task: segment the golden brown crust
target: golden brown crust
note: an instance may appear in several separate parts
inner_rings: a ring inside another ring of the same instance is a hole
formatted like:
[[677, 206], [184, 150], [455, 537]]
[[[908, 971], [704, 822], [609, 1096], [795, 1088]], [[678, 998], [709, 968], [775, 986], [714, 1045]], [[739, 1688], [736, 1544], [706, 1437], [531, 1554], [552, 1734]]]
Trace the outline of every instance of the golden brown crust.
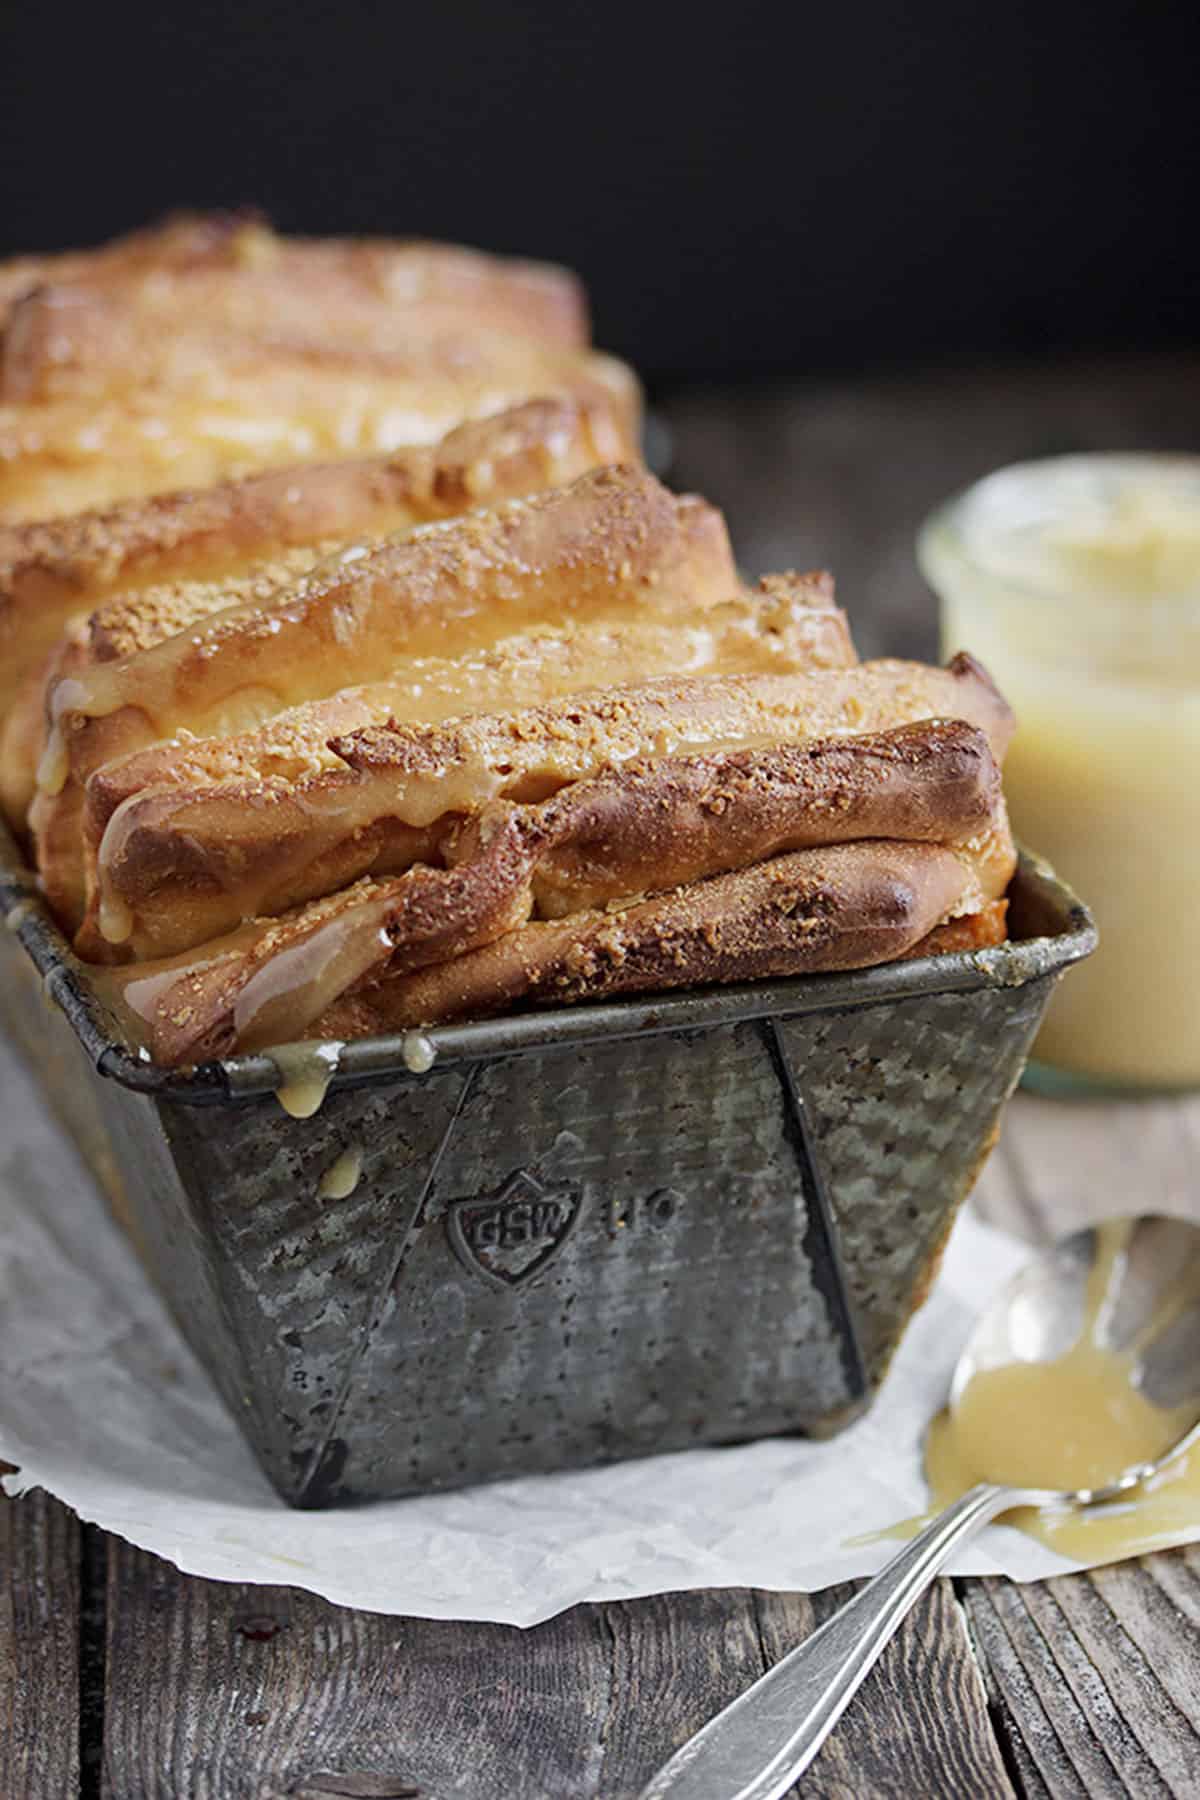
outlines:
[[[176, 277], [213, 269], [238, 277], [265, 271], [292, 281], [314, 276], [322, 265], [350, 263], [370, 275], [375, 285], [397, 288], [399, 299], [415, 300], [477, 290], [480, 283], [534, 285], [541, 303], [565, 307], [571, 333], [578, 332], [578, 310], [583, 301], [576, 276], [557, 265], [508, 258], [428, 239], [310, 238], [279, 235], [257, 207], [206, 211], [177, 210], [152, 223], [95, 247], [18, 256], [0, 262], [0, 307], [43, 282], [69, 283], [106, 290], [152, 281], [155, 290], [162, 289], [164, 275]], [[548, 301], [544, 293], [547, 283], [554, 293]]]
[[[964, 665], [943, 671], [887, 661], [847, 671], [651, 680], [633, 687], [574, 694], [545, 706], [455, 720], [445, 727], [385, 729], [389, 748], [402, 738], [404, 757], [354, 770], [322, 768], [301, 781], [229, 782], [194, 791], [154, 788], [126, 798], [111, 816], [92, 815], [88, 839], [98, 845], [92, 907], [77, 944], [82, 955], [104, 957], [106, 939], [136, 956], [160, 954], [257, 912], [274, 911], [325, 890], [320, 885], [404, 867], [394, 859], [408, 832], [477, 812], [494, 799], [535, 800], [607, 767], [712, 749], [805, 743], [827, 735], [845, 737], [934, 717], [962, 718], [979, 726], [1002, 754], [1009, 722], [990, 686]], [[104, 789], [112, 771], [102, 771], [89, 783], [88, 810], [117, 797]], [[339, 755], [377, 734], [359, 733], [332, 744]]]
[[[89, 845], [106, 842], [101, 823], [123, 813], [105, 856], [133, 857], [140, 896], [128, 948], [139, 954], [163, 954], [224, 930], [251, 912], [275, 912], [370, 869], [395, 868], [397, 851], [410, 840], [385, 816], [349, 817], [346, 791], [359, 785], [326, 744], [336, 731], [399, 713], [428, 719], [554, 696], [681, 667], [801, 669], [826, 657], [854, 655], [839, 613], [789, 605], [777, 595], [739, 598], [712, 608], [687, 625], [650, 619], [526, 634], [461, 660], [422, 658], [399, 666], [393, 678], [285, 712], [250, 734], [156, 747], [101, 768], [88, 785]], [[69, 827], [56, 856], [48, 842], [64, 812], [62, 796], [51, 802], [40, 796], [31, 812], [46, 890], [58, 896], [60, 881], [81, 882], [84, 850], [77, 827]], [[93, 957], [112, 953], [97, 937], [93, 921], [79, 936], [80, 952]]]
[[958, 721], [932, 721], [882, 734], [633, 764], [572, 785], [534, 806], [497, 802], [451, 830], [441, 850], [454, 871], [472, 867], [480, 883], [524, 888], [526, 916], [554, 918], [711, 877], [794, 850], [874, 838], [956, 845], [974, 843], [999, 822], [999, 776], [983, 734]]
[[498, 785], [519, 775], [532, 782], [575, 778], [602, 762], [645, 753], [646, 737], [673, 731], [678, 741], [778, 742], [800, 737], [881, 729], [930, 717], [962, 718], [982, 729], [1000, 759], [1014, 727], [1011, 711], [979, 663], [961, 653], [943, 669], [885, 658], [847, 671], [818, 672], [809, 676], [665, 681], [583, 698], [577, 703], [525, 709], [502, 717], [465, 719], [436, 732], [401, 724], [368, 728], [333, 742], [332, 749], [357, 773], [384, 772], [398, 790], [407, 784], [416, 792], [427, 777], [463, 767]]
[[[522, 347], [565, 359], [586, 357], [586, 337], [564, 330], [552, 311], [540, 332], [538, 317], [525, 318], [510, 294], [477, 293], [400, 303], [385, 296], [344, 295], [323, 309], [312, 283], [288, 291], [288, 305], [277, 304], [274, 325], [253, 319], [241, 324], [228, 304], [228, 278], [205, 283], [211, 300], [206, 312], [204, 293], [190, 294], [175, 319], [157, 304], [152, 309], [69, 287], [41, 286], [13, 304], [0, 338], [0, 406], [36, 408], [104, 401], [137, 385], [157, 393], [220, 394], [228, 382], [274, 370], [329, 368], [417, 377], [424, 370], [445, 375], [472, 350], [485, 343], [491, 363], [517, 356]], [[321, 284], [335, 292], [343, 283], [326, 279]]]
[[170, 268], [183, 268], [192, 263], [233, 260], [251, 227], [263, 228], [265, 221], [258, 209], [244, 208], [203, 213], [181, 210], [101, 245], [68, 251], [19, 255], [0, 261], [0, 307], [5, 309], [34, 286], [47, 281], [121, 281]]
[[290, 587], [338, 548], [337, 542], [324, 541], [285, 550], [215, 578], [155, 582], [98, 608], [86, 619], [86, 655], [72, 654], [69, 642], [46, 683], [50, 693], [60, 680], [84, 681], [90, 665], [128, 659], [230, 606], [262, 605], [270, 602], [281, 590]]
[[242, 216], [160, 233], [143, 235], [124, 256], [118, 246], [65, 258], [25, 259], [0, 267], [0, 302], [7, 311], [0, 346], [0, 400], [20, 402], [99, 393], [112, 383], [178, 380], [181, 362], [188, 374], [235, 354], [239, 343], [384, 351], [401, 346], [414, 318], [452, 328], [499, 332], [573, 350], [588, 344], [587, 309], [578, 279], [559, 267], [499, 258], [464, 248], [418, 241], [283, 239], [261, 221]]
[[899, 958], [930, 933], [963, 894], [964, 870], [953, 852], [932, 845], [853, 843], [805, 850], [642, 902], [618, 913], [596, 911], [560, 921], [532, 923], [452, 961], [381, 981], [335, 1003], [315, 1022], [314, 1035], [346, 1037], [479, 1018], [511, 1007], [572, 1004], [627, 994], [858, 968]]
[[135, 664], [100, 671], [64, 711], [64, 726], [75, 731], [86, 720], [106, 720], [104, 761], [185, 729], [197, 733], [237, 730], [240, 696], [247, 694], [244, 725], [263, 718], [265, 696], [274, 712], [376, 677], [402, 657], [445, 653], [447, 633], [453, 632], [456, 649], [480, 648], [529, 624], [607, 615], [615, 620], [669, 607], [677, 614], [684, 596], [698, 609], [730, 595], [738, 585], [721, 515], [697, 500], [673, 498], [648, 474], [626, 467], [597, 470], [560, 489], [412, 530], [377, 544], [340, 551], [274, 604], [233, 607], [212, 616], [202, 627], [148, 650]]
[[[492, 890], [490, 913], [479, 890], [467, 896], [468, 871], [418, 869], [393, 881], [364, 881], [285, 919], [251, 927], [170, 963], [140, 966], [107, 976], [110, 1001], [162, 1063], [193, 1062], [308, 1035], [345, 1038], [487, 1016], [515, 1005], [570, 1004], [622, 994], [861, 967], [993, 938], [1003, 915], [989, 907], [978, 926], [939, 927], [939, 919], [959, 903], [971, 879], [955, 852], [927, 844], [856, 842], [803, 850], [616, 909], [591, 909], [563, 920], [517, 925], [505, 891]], [[409, 949], [379, 974], [379, 937], [404, 937]]]
[[[144, 788], [194, 786], [192, 821], [185, 887], [192, 884], [207, 819], [219, 819], [217, 844], [252, 834], [251, 861], [289, 861], [288, 813], [307, 802], [288, 783], [345, 767], [325, 747], [330, 736], [394, 714], [435, 718], [618, 680], [632, 672], [684, 667], [778, 667], [854, 660], [848, 632], [825, 587], [803, 578], [756, 600], [718, 601], [736, 582], [722, 520], [700, 502], [672, 499], [649, 477], [614, 469], [518, 509], [479, 515], [402, 541], [313, 578], [266, 615], [255, 606], [217, 615], [197, 630], [74, 685], [58, 722], [67, 785], [37, 798], [31, 816], [47, 890], [65, 921], [78, 923], [85, 892], [84, 854], [95, 852], [112, 812]], [[291, 694], [335, 692], [332, 701], [301, 701], [263, 729], [132, 754], [168, 730], [204, 731], [257, 719], [284, 706]], [[490, 643], [508, 620], [518, 623], [564, 618], [568, 624]], [[208, 793], [236, 778], [253, 816], [230, 822], [227, 792]], [[144, 810], [131, 821], [148, 856], [161, 868]], [[450, 622], [459, 659], [419, 654], [422, 644], [442, 647]], [[306, 886], [272, 895], [270, 911], [321, 890]], [[246, 905], [234, 893], [232, 918], [262, 909], [268, 896]], [[89, 783], [84, 837], [75, 824], [83, 782]], [[357, 688], [352, 677], [366, 668], [388, 679]], [[169, 921], [178, 895], [167, 884], [159, 911]], [[91, 955], [105, 950], [93, 933], [80, 940]], [[207, 927], [225, 930], [231, 919], [223, 914]], [[369, 853], [343, 879], [372, 865]]]
[[507, 634], [547, 620], [678, 618], [688, 606], [700, 612], [737, 588], [723, 519], [701, 501], [670, 496], [650, 475], [619, 466], [582, 477], [571, 486], [388, 539], [366, 554], [342, 552], [273, 604], [230, 609], [128, 662], [94, 669], [81, 694], [73, 689], [59, 715], [65, 769], [97, 769], [89, 786], [87, 837], [96, 846], [114, 801], [101, 774], [103, 763], [182, 729], [214, 735], [256, 725], [266, 716], [354, 685], [415, 657], [442, 652], [451, 631], [457, 652], [485, 649]]
[[876, 838], [957, 846], [975, 842], [999, 823], [999, 774], [984, 735], [962, 721], [928, 721], [884, 733], [634, 764], [570, 786], [537, 807], [492, 806], [461, 828], [446, 850], [456, 867], [516, 831], [528, 849], [531, 908], [541, 918], [559, 917], [634, 895], [679, 886], [796, 850]]
[[769, 594], [741, 594], [706, 607], [690, 608], [666, 587], [657, 591], [655, 609], [623, 621], [543, 626], [477, 649], [464, 630], [457, 656], [405, 656], [395, 660], [388, 678], [285, 710], [252, 731], [232, 735], [160, 741], [113, 761], [100, 753], [114, 741], [108, 715], [76, 725], [69, 742], [72, 775], [81, 782], [94, 775], [89, 816], [100, 829], [123, 802], [149, 787], [202, 787], [233, 780], [256, 783], [269, 776], [300, 780], [324, 768], [344, 773], [344, 763], [329, 741], [372, 724], [406, 720], [430, 727], [461, 715], [493, 713], [513, 703], [542, 704], [556, 697], [667, 673], [741, 673], [853, 667], [856, 658], [843, 613], [827, 605], [809, 606], [804, 585], [786, 591], [776, 583]]
[[[92, 614], [84, 648], [71, 628], [52, 658], [46, 680], [50, 704], [70, 693], [85, 694], [88, 667], [130, 657], [232, 605], [260, 604], [308, 570], [330, 547], [327, 541], [276, 550], [278, 537], [356, 528], [355, 535], [369, 535], [415, 520], [445, 519], [461, 507], [555, 486], [605, 461], [615, 446], [610, 422], [570, 403], [542, 401], [460, 428], [430, 450], [400, 454], [381, 463], [289, 472], [286, 487], [274, 475], [205, 495], [181, 496], [129, 509], [140, 517], [119, 519], [104, 551], [87, 531], [63, 532], [60, 597], [66, 606], [77, 605], [81, 540], [92, 543], [94, 580], [107, 581], [117, 543], [129, 551], [122, 563], [131, 579], [177, 568], [191, 571], [190, 577], [125, 588]], [[32, 818], [51, 904], [73, 929], [85, 905], [80, 841], [81, 785], [96, 766], [124, 746], [119, 734], [126, 717], [81, 721], [66, 739], [63, 766]], [[43, 740], [37, 708], [28, 693], [19, 718], [0, 737], [0, 805], [18, 830], [29, 811]], [[0, 586], [0, 644], [8, 622], [15, 658], [55, 623], [44, 576], [54, 567], [46, 558], [36, 583], [11, 585], [9, 613]], [[22, 594], [41, 603], [23, 617], [13, 597]], [[223, 560], [224, 574], [206, 579], [194, 573]], [[342, 714], [335, 729], [351, 729], [362, 717]], [[39, 537], [54, 536], [54, 528], [39, 528]]]
[[[178, 958], [171, 970], [154, 963], [132, 977], [155, 1001], [159, 1029], [188, 1027], [205, 1052], [263, 1042], [264, 1028], [285, 1037], [302, 1036], [335, 990], [316, 930], [338, 945], [340, 987], [447, 961], [537, 918], [564, 918], [747, 867], [797, 849], [865, 839], [894, 839], [961, 847], [958, 904], [979, 908], [987, 874], [977, 865], [975, 846], [998, 820], [998, 774], [982, 733], [958, 722], [932, 722], [874, 737], [658, 762], [605, 773], [534, 806], [497, 803], [473, 820], [415, 840], [410, 850], [425, 859], [393, 881], [360, 881], [339, 906], [319, 900], [277, 924], [266, 922]], [[245, 995], [251, 980], [272, 999], [269, 1019]], [[309, 967], [321, 973], [316, 987], [298, 974]], [[287, 955], [274, 978], [270, 961]]]
[[[593, 467], [618, 460], [634, 446], [607, 409], [560, 397], [533, 401], [458, 427], [436, 444], [356, 461], [282, 469], [197, 491], [175, 492], [49, 523], [0, 527], [0, 716], [25, 674], [47, 656], [69, 619], [108, 602], [137, 606], [133, 592], [188, 581], [220, 581], [299, 548], [385, 534], [410, 524], [569, 482]], [[136, 648], [156, 640], [143, 629]]]
[[303, 350], [255, 345], [213, 361], [205, 350], [195, 375], [90, 397], [56, 398], [45, 403], [0, 405], [0, 522], [58, 518], [136, 496], [185, 487], [200, 487], [263, 469], [390, 452], [403, 446], [431, 443], [463, 421], [481, 418], [535, 397], [569, 398], [609, 413], [628, 444], [637, 440], [641, 393], [631, 372], [613, 358], [469, 330], [439, 331], [427, 325], [413, 329], [404, 351]]

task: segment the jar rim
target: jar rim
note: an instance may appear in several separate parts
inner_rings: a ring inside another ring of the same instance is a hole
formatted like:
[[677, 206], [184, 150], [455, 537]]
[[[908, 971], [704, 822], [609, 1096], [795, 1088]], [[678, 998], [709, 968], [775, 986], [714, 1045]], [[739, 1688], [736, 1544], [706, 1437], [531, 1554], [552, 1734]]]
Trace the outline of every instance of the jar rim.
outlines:
[[[946, 499], [927, 516], [918, 530], [916, 548], [919, 565], [930, 585], [937, 589], [930, 553], [934, 543], [942, 542], [964, 568], [990, 582], [1001, 578], [1007, 588], [1024, 597], [1058, 605], [1079, 604], [1079, 590], [1013, 573], [1012, 569], [1002, 569], [975, 548], [968, 525], [971, 514], [985, 507], [997, 507], [1022, 494], [1043, 500], [1042, 516], [1047, 520], [1072, 516], [1069, 507], [1049, 505], [1056, 488], [1075, 476], [1079, 482], [1123, 475], [1167, 474], [1195, 485], [1197, 502], [1200, 507], [1200, 453], [1148, 451], [1109, 451], [1070, 453], [1007, 464], [980, 477]], [[1142, 607], [1164, 604], [1174, 609], [1195, 607], [1200, 613], [1200, 573], [1194, 588], [1140, 597]], [[1128, 607], [1130, 596], [1099, 589], [1087, 597], [1092, 606]]]

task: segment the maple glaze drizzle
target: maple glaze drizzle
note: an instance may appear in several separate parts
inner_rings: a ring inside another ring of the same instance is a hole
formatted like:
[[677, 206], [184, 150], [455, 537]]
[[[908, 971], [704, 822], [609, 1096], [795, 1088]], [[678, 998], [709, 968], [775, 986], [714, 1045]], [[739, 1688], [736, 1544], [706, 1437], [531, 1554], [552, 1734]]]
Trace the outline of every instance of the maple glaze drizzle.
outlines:
[[362, 1172], [363, 1154], [361, 1147], [351, 1146], [344, 1151], [329, 1168], [324, 1171], [318, 1184], [318, 1194], [320, 1198], [338, 1200], [347, 1198], [356, 1188]]
[[[1114, 1348], [1106, 1332], [1125, 1272], [1131, 1222], [1118, 1220], [1098, 1226], [1099, 1246], [1089, 1275], [1081, 1331], [1066, 1351], [1052, 1361], [1015, 1363], [977, 1373], [932, 1424], [926, 1440], [924, 1464], [930, 1495], [930, 1512], [874, 1536], [908, 1538], [978, 1481], [1065, 1491], [1109, 1485], [1131, 1467], [1158, 1459], [1192, 1427], [1196, 1406], [1156, 1407], [1134, 1382], [1142, 1351], [1196, 1303], [1194, 1287], [1183, 1284], [1163, 1296], [1154, 1314], [1130, 1342]], [[1059, 1554], [1087, 1564], [1104, 1563], [1191, 1541], [1200, 1512], [1200, 1445], [1196, 1443], [1119, 1499], [1092, 1507], [1019, 1508], [1003, 1515], [1002, 1524], [1020, 1529]]]
[[314, 1116], [320, 1110], [338, 1066], [343, 1045], [339, 1042], [290, 1044], [272, 1049], [271, 1056], [282, 1079], [275, 1095], [282, 1109], [293, 1118], [304, 1119]]
[[435, 1045], [428, 1037], [418, 1032], [409, 1032], [402, 1041], [401, 1052], [406, 1069], [411, 1073], [418, 1074], [426, 1073], [433, 1066], [437, 1053]]

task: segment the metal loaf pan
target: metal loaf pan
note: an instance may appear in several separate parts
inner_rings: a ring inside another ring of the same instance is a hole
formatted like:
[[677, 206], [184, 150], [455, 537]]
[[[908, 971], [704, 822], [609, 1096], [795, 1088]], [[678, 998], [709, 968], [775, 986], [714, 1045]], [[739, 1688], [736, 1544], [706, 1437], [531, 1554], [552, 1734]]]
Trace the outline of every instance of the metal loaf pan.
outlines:
[[[11, 843], [0, 844], [0, 1013], [21, 1042], [174, 1313], [283, 1498], [317, 1508], [776, 1432], [834, 1433], [868, 1405], [911, 1314], [926, 1293], [952, 1220], [990, 1147], [1054, 982], [1095, 943], [1089, 914], [1043, 865], [1025, 857], [1013, 893], [1014, 942], [980, 953], [954, 954], [866, 970], [529, 1015], [429, 1032], [437, 1056], [427, 1074], [410, 1073], [397, 1037], [348, 1043], [324, 1108], [308, 1121], [287, 1117], [273, 1096], [280, 1076], [269, 1056], [240, 1056], [187, 1072], [156, 1068], [119, 1034], [45, 910]], [[362, 1149], [362, 1178], [346, 1199], [320, 1198], [320, 1176], [349, 1148]]]

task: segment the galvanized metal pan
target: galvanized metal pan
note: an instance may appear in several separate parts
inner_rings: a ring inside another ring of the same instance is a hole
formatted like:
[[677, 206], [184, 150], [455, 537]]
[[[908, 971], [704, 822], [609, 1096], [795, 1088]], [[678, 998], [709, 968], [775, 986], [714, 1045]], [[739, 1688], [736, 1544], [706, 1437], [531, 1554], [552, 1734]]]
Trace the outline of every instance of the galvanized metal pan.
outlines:
[[930, 1279], [955, 1213], [988, 1150], [1055, 981], [1096, 942], [1088, 912], [1037, 859], [1024, 856], [1012, 896], [1013, 942], [867, 970], [531, 1014], [428, 1031], [429, 1070], [413, 1072], [411, 1043], [392, 1035], [342, 1045], [329, 1098], [315, 1118], [291, 1119], [275, 1101], [281, 1071], [268, 1054], [231, 1057], [189, 1071], [160, 1068], [123, 1035], [55, 926], [10, 839], [0, 839], [0, 1018], [19, 1041], [280, 1493], [295, 1505], [319, 1506], [785, 1431], [833, 1432], [863, 1410]]

